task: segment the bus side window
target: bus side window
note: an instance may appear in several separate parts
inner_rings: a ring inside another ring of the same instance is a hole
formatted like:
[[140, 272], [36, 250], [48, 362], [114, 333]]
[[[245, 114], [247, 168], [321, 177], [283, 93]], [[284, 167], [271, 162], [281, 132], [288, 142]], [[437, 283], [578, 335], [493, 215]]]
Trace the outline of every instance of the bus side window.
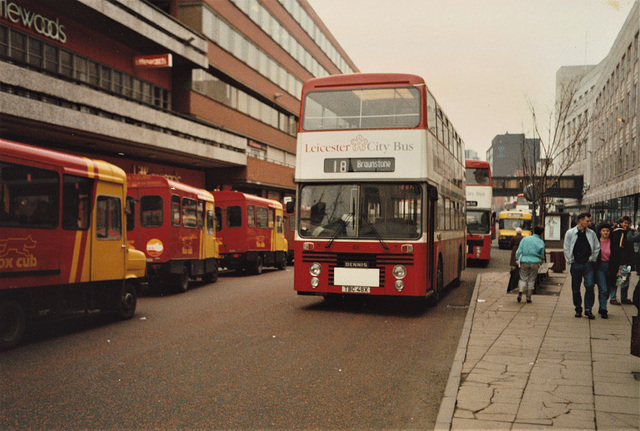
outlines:
[[87, 178], [80, 177], [69, 175], [64, 175], [63, 179], [62, 214], [62, 227], [66, 230], [87, 230], [90, 224], [90, 213], [92, 198], [91, 194], [93, 187], [93, 181]]
[[278, 234], [282, 234], [283, 232], [283, 223], [282, 216], [278, 215], [277, 217], [276, 215], [276, 231]]
[[121, 239], [122, 235], [121, 216], [121, 201], [119, 197], [107, 196], [102, 195], [98, 197], [97, 201], [96, 216], [96, 234], [97, 238], [102, 239], [114, 240]]

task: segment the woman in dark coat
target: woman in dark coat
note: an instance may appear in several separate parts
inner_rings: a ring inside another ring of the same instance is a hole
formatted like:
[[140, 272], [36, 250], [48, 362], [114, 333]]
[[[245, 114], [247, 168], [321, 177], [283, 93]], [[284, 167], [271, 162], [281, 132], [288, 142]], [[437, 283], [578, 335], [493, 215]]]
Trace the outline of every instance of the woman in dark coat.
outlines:
[[519, 227], [515, 229], [516, 235], [510, 239], [511, 255], [510, 264], [511, 270], [508, 291], [515, 289], [518, 285], [519, 278], [519, 268], [515, 256], [521, 240], [523, 239], [522, 231], [523, 230]]

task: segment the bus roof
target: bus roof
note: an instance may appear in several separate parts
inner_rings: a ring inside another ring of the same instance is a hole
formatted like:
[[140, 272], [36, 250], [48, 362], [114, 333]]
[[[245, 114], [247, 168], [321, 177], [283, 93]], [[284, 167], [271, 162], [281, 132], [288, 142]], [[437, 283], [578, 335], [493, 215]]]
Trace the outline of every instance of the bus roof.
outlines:
[[278, 208], [282, 208], [282, 204], [278, 201], [257, 196], [249, 194], [236, 191], [230, 191], [225, 190], [221, 191], [216, 191], [212, 192], [217, 204], [218, 203], [233, 201], [244, 201], [255, 204], [257, 203]]
[[177, 181], [171, 180], [160, 175], [134, 174], [127, 174], [128, 188], [136, 188], [145, 187], [150, 188], [154, 187], [167, 188], [171, 188], [197, 196], [199, 199], [207, 201], [214, 201], [213, 196], [210, 192]]
[[416, 75], [411, 74], [391, 73], [355, 73], [357, 74], [335, 75], [311, 79], [305, 82], [303, 86], [303, 93], [316, 90], [341, 88], [342, 87], [347, 88], [355, 86], [402, 86], [425, 85], [424, 79]]
[[490, 168], [490, 164], [488, 161], [484, 161], [472, 159], [465, 159], [465, 167], [468, 168]]
[[499, 218], [520, 218], [531, 219], [533, 215], [529, 212], [522, 211], [516, 210], [504, 210], [506, 211], [501, 211], [499, 214]]
[[66, 174], [99, 179], [100, 180], [123, 184], [126, 182], [126, 176], [124, 170], [112, 164], [107, 162], [74, 155], [21, 143], [0, 139], [0, 153], [4, 156], [10, 156], [27, 162], [48, 164], [60, 169]]

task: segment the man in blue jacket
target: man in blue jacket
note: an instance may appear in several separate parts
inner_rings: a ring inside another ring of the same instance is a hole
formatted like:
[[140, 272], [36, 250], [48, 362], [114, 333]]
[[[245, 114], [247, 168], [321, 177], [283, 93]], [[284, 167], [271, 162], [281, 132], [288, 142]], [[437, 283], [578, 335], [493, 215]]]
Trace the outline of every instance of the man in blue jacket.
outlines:
[[595, 232], [589, 228], [591, 214], [587, 213], [580, 213], [578, 216], [578, 221], [577, 225], [566, 232], [564, 242], [564, 254], [567, 264], [571, 264], [570, 271], [572, 279], [572, 287], [573, 301], [576, 313], [575, 317], [582, 317], [582, 300], [580, 287], [583, 281], [585, 287], [584, 308], [585, 314], [590, 320], [595, 318], [591, 311], [595, 300], [594, 290], [595, 280], [593, 265], [595, 263], [600, 252], [600, 246], [599, 241]]
[[518, 287], [519, 291], [517, 301], [521, 301], [523, 291], [525, 286], [528, 288], [526, 293], [527, 303], [531, 303], [531, 296], [534, 289], [539, 267], [545, 255], [545, 245], [541, 237], [544, 231], [543, 226], [536, 226], [534, 229], [534, 234], [523, 238], [520, 243], [516, 252], [516, 260], [520, 262], [520, 279]]

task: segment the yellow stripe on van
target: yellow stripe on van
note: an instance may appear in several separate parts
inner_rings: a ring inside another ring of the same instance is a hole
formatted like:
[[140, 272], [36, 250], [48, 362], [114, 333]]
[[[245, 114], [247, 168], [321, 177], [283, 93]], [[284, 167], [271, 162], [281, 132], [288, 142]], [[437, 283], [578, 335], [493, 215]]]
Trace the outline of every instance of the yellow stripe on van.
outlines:
[[74, 243], [73, 252], [71, 263], [71, 266], [69, 278], [69, 283], [73, 283], [76, 282], [77, 271], [78, 269], [80, 251], [82, 243], [82, 231], [76, 231], [76, 235]]

